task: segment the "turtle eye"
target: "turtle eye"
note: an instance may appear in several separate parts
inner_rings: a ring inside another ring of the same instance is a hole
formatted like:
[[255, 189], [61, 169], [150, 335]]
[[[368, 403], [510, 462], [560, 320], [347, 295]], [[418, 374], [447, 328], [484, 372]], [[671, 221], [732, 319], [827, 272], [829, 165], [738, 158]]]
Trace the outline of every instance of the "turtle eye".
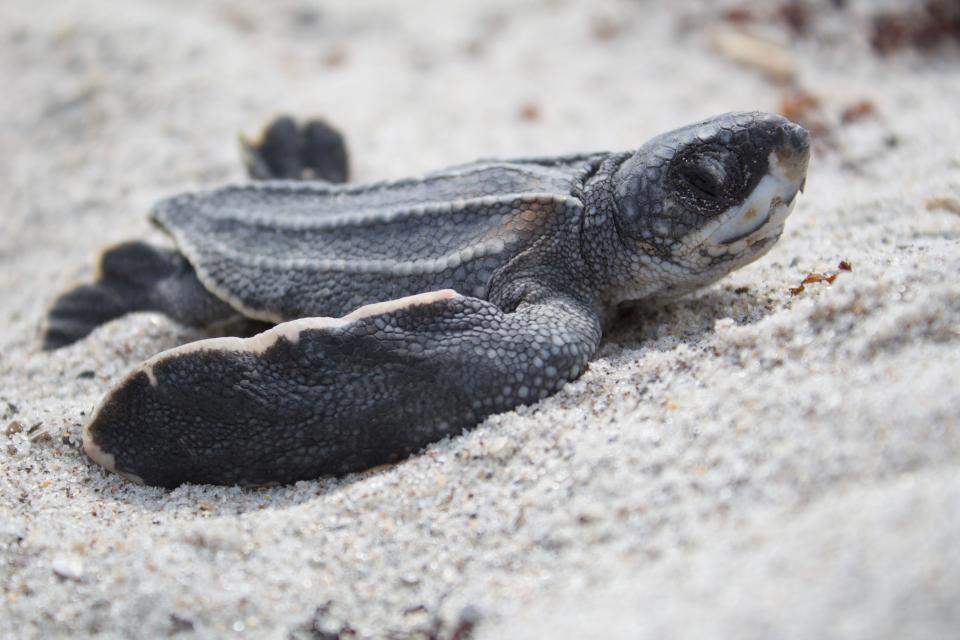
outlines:
[[716, 153], [704, 153], [697, 158], [695, 162], [686, 167], [683, 176], [685, 180], [700, 197], [717, 198], [722, 195], [724, 184], [727, 178], [727, 169], [724, 157]]
[[688, 184], [700, 195], [707, 197], [714, 198], [720, 196], [721, 182], [716, 175], [700, 167], [695, 167], [685, 173], [685, 178]]

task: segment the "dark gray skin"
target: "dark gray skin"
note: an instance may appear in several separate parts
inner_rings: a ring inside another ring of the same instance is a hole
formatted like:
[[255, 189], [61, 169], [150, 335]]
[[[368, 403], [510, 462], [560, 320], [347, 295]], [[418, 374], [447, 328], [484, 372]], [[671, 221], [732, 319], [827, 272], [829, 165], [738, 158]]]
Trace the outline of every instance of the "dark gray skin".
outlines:
[[[810, 150], [807, 131], [777, 116], [759, 113], [727, 114], [659, 136], [634, 152], [592, 154], [552, 159], [476, 162], [409, 180], [355, 187], [319, 182], [271, 181], [173, 197], [157, 205], [152, 218], [175, 239], [180, 253], [135, 243], [108, 252], [122, 268], [102, 269], [101, 280], [87, 288], [110, 291], [118, 309], [151, 308], [202, 326], [240, 316], [278, 325], [252, 338], [221, 338], [196, 342], [161, 353], [137, 369], [107, 395], [84, 430], [84, 449], [94, 461], [135, 481], [171, 487], [184, 482], [259, 485], [349, 473], [404, 458], [429, 443], [472, 427], [490, 415], [545, 398], [582, 373], [598, 346], [605, 321], [623, 302], [676, 296], [709, 283], [764, 254], [774, 244], [804, 179]], [[260, 144], [248, 148], [260, 175], [303, 176], [303, 160], [274, 161]], [[54, 307], [50, 327], [95, 324], [80, 295], [71, 305]], [[77, 338], [64, 330], [51, 347]], [[295, 168], [271, 172], [271, 165]]]

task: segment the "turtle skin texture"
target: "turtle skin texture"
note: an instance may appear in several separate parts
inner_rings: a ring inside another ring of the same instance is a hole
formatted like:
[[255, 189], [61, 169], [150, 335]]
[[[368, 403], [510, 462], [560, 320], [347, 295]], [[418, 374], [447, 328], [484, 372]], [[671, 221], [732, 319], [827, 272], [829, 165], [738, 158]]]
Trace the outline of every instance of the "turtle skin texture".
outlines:
[[130, 242], [103, 253], [98, 280], [62, 295], [51, 311], [44, 342], [49, 349], [74, 343], [104, 322], [131, 311], [158, 311], [187, 324], [211, 327], [242, 318], [270, 328], [254, 336], [210, 338], [162, 352], [131, 372], [107, 394], [82, 432], [85, 451], [95, 462], [136, 482], [173, 487], [185, 482], [258, 485], [340, 475], [403, 459], [430, 443], [475, 426], [487, 416], [546, 398], [583, 373], [600, 342], [603, 328], [621, 305], [674, 297], [709, 284], [766, 253], [778, 239], [804, 181], [810, 152], [808, 132], [777, 115], [754, 112], [724, 114], [657, 136], [634, 151], [473, 162], [410, 179], [349, 186], [344, 139], [326, 124], [278, 120], [257, 141], [244, 141], [244, 156], [254, 183], [174, 196], [157, 203], [150, 217], [173, 238], [173, 250]]

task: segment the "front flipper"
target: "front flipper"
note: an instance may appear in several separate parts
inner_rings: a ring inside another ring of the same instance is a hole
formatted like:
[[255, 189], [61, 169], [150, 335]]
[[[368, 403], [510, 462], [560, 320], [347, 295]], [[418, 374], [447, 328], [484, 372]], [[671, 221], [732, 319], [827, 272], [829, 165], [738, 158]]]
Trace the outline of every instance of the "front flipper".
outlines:
[[94, 461], [135, 481], [171, 487], [184, 482], [253, 485], [339, 475], [402, 459], [427, 444], [477, 425], [485, 416], [544, 398], [581, 373], [600, 340], [599, 320], [589, 307], [564, 296], [539, 296], [507, 314], [489, 302], [442, 290], [363, 307], [342, 318], [310, 318], [287, 322], [250, 339], [224, 338], [196, 342], [164, 352], [143, 364], [106, 397], [83, 432], [84, 449]]

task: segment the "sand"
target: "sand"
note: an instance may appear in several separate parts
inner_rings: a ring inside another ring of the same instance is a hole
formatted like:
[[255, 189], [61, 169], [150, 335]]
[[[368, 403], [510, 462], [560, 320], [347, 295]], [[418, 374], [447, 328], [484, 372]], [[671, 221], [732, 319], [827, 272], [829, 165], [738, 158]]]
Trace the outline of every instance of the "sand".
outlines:
[[[293, 637], [666, 638], [953, 638], [960, 627], [960, 215], [960, 70], [956, 48], [878, 58], [866, 42], [866, 0], [841, 13], [822, 5], [811, 37], [794, 39], [779, 25], [766, 26], [795, 70], [794, 84], [818, 96], [830, 140], [818, 143], [806, 189], [781, 241], [768, 256], [699, 294], [630, 315], [609, 334], [587, 373], [552, 399], [501, 416], [387, 470], [260, 490], [187, 485], [172, 491], [135, 486], [92, 465], [77, 447], [83, 422], [110, 385], [147, 356], [203, 335], [153, 313], [129, 316], [56, 353], [38, 351], [38, 330], [47, 306], [62, 289], [90, 276], [98, 247], [132, 237], [160, 238], [144, 219], [151, 202], [166, 194], [243, 179], [234, 139], [280, 112], [324, 115], [343, 129], [352, 146], [355, 180], [398, 177], [480, 157], [632, 148], [654, 134], [721, 111], [778, 108], [786, 89], [757, 69], [733, 63], [714, 49], [715, 6], [696, 2], [547, 1], [307, 3], [6, 0], [0, 7], [0, 221], [0, 637]], [[860, 100], [873, 101], [875, 114], [841, 125], [841, 111]], [[836, 280], [789, 293], [809, 273], [839, 274]]]

